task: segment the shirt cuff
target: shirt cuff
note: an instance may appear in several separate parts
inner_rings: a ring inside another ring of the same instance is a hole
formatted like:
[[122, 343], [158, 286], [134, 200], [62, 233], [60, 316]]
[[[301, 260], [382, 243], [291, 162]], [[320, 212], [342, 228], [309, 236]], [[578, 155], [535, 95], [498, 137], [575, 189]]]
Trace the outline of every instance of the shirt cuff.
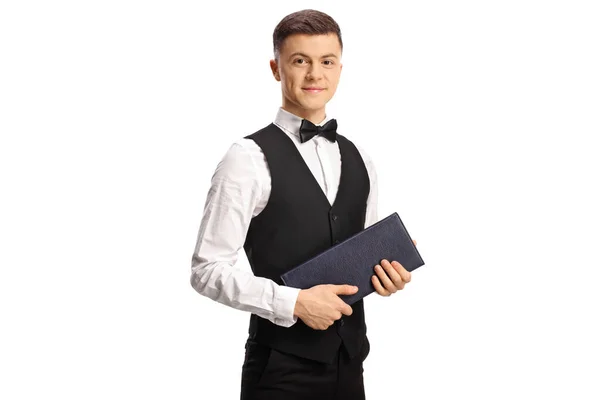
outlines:
[[294, 316], [294, 311], [298, 295], [301, 289], [289, 287], [282, 285], [276, 287], [274, 310], [275, 312], [275, 318], [274, 323], [284, 327], [289, 327], [293, 325], [297, 322], [297, 316]]

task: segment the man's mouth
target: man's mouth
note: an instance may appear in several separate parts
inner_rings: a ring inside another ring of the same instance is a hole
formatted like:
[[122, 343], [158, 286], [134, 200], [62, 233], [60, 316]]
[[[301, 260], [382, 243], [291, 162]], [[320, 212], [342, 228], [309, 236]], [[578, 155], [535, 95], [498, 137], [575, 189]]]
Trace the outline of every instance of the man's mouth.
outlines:
[[314, 87], [306, 87], [301, 89], [303, 90], [310, 93], [319, 93], [324, 90], [324, 88]]

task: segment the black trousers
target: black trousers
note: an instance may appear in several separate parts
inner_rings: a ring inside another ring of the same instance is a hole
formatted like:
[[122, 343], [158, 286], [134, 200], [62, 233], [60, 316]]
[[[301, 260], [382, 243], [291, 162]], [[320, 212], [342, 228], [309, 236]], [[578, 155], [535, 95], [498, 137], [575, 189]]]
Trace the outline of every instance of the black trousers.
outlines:
[[260, 344], [249, 339], [246, 343], [246, 353], [242, 369], [241, 400], [365, 400], [365, 394], [363, 380], [363, 362], [369, 351], [369, 343], [366, 339], [360, 354], [351, 360], [342, 345], [332, 364], [326, 364], [284, 353]]

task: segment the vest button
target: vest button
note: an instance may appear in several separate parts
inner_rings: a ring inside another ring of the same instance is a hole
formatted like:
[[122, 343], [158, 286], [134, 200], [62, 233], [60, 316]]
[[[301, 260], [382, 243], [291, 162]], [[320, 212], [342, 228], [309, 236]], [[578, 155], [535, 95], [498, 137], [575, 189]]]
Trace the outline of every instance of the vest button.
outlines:
[[341, 318], [340, 321], [340, 326], [344, 326], [344, 322], [345, 323], [343, 318]]
[[336, 216], [338, 215], [333, 214], [332, 217], [333, 220], [336, 221], [338, 217]]
[[335, 240], [334, 244], [338, 244], [340, 241], [339, 240]]

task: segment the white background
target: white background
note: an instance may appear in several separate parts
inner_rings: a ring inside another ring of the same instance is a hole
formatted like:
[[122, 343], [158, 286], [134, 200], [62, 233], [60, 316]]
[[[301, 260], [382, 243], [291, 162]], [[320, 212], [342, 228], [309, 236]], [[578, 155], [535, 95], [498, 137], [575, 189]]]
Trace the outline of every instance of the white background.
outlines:
[[[594, 1], [438, 1], [394, 2], [272, 1], [268, 2], [123, 1], [4, 1], [0, 7], [0, 268], [0, 399], [237, 399], [249, 316], [199, 296], [189, 285], [190, 264], [210, 179], [218, 162], [233, 142], [271, 122], [280, 104], [280, 88], [269, 72], [272, 28], [288, 13], [311, 7], [330, 13], [340, 24], [345, 45], [341, 83], [327, 113], [339, 119], [339, 131], [364, 147], [374, 159], [380, 182], [379, 218], [398, 211], [426, 262], [405, 290], [385, 299], [373, 294], [365, 300], [371, 352], [365, 363], [365, 382], [368, 399], [600, 399], [599, 290], [598, 135], [600, 131], [600, 15]], [[250, 268], [242, 250], [238, 267]]]

